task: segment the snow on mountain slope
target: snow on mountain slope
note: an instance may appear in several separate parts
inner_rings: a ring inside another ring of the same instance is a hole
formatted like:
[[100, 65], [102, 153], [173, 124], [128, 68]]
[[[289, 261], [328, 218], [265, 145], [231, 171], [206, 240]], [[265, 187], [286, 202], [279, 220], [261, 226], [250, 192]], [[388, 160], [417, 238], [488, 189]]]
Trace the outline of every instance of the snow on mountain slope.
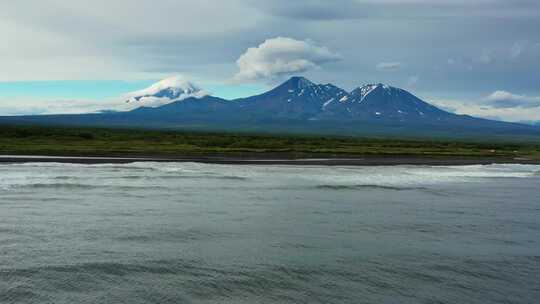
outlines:
[[282, 119], [309, 119], [314, 117], [320, 113], [327, 107], [336, 102], [349, 93], [331, 84], [322, 85], [314, 83], [303, 77], [293, 77], [275, 88], [265, 93], [259, 95], [237, 100], [241, 105], [242, 109], [247, 112], [250, 117], [270, 117]]
[[382, 84], [369, 84], [352, 91], [350, 95], [357, 96], [361, 99], [357, 100], [360, 102], [364, 100], [363, 99], [379, 86], [382, 86]]
[[177, 105], [175, 109], [187, 115], [190, 111], [211, 112], [219, 108], [224, 116], [241, 113], [245, 118], [253, 120], [272, 119], [315, 120], [335, 121], [388, 120], [402, 122], [409, 121], [413, 122], [426, 121], [444, 121], [456, 117], [421, 100], [405, 90], [389, 86], [381, 83], [365, 85], [349, 92], [331, 84], [316, 84], [303, 77], [293, 77], [268, 92], [258, 95], [226, 102], [203, 101], [202, 97], [209, 96], [205, 92], [182, 77], [176, 76], [161, 81], [145, 89], [129, 94], [127, 102], [130, 108], [154, 108], [179, 102], [184, 103], [186, 98], [190, 100], [189, 105]]
[[398, 121], [417, 120], [442, 120], [447, 118], [451, 114], [439, 109], [432, 105], [423, 101], [405, 90], [378, 83], [380, 84], [370, 84], [357, 88], [350, 93], [350, 98], [346, 104], [349, 113], [355, 117], [392, 119]]
[[181, 76], [174, 76], [160, 81], [147, 88], [127, 94], [126, 96], [127, 100], [126, 103], [130, 104], [130, 107], [135, 108], [143, 106], [153, 108], [192, 97], [197, 98], [201, 98], [208, 95], [207, 93]]
[[457, 115], [438, 108], [424, 101], [405, 90], [382, 84], [367, 85], [349, 92], [331, 84], [316, 84], [302, 77], [293, 77], [275, 88], [263, 94], [240, 99], [230, 100], [209, 96], [202, 90], [179, 77], [174, 77], [159, 82], [146, 89], [128, 94], [129, 101], [122, 106], [133, 108], [122, 111], [110, 111], [92, 115], [82, 114], [78, 115], [34, 116], [11, 118], [0, 118], [0, 122], [34, 123], [111, 126], [115, 125], [178, 128], [182, 126], [198, 126], [202, 128], [230, 128], [236, 130], [260, 130], [266, 132], [303, 132], [344, 134], [430, 134], [445, 134], [453, 136], [457, 134], [468, 134], [472, 136], [502, 134], [520, 134], [540, 136], [539, 127], [476, 118], [464, 115]]

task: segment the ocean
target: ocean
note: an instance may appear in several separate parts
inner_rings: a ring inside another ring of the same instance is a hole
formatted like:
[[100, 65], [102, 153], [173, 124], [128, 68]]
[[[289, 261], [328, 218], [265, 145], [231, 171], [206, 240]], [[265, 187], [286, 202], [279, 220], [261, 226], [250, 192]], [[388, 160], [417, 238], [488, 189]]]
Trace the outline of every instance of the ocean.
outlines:
[[538, 303], [540, 296], [540, 167], [532, 165], [350, 167], [217, 165], [190, 163], [141, 163], [86, 165], [45, 163], [9, 164], [0, 165], [0, 303], [367, 303]]

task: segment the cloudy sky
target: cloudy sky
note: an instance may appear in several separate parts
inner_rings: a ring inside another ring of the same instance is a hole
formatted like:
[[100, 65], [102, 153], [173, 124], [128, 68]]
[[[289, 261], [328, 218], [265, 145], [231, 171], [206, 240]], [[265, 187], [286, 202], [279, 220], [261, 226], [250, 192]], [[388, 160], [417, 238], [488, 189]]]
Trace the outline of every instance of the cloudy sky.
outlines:
[[515, 121], [540, 121], [540, 1], [536, 0], [280, 0], [211, 0], [92, 0], [20, 0], [0, 1], [0, 115], [13, 114], [87, 111], [113, 106], [123, 94], [143, 88], [162, 78], [180, 74], [216, 95], [229, 98], [244, 96], [260, 92], [291, 75], [303, 75], [315, 82], [325, 83], [330, 82], [349, 90], [366, 83], [381, 82], [411, 90], [415, 94], [448, 110], [486, 117]]

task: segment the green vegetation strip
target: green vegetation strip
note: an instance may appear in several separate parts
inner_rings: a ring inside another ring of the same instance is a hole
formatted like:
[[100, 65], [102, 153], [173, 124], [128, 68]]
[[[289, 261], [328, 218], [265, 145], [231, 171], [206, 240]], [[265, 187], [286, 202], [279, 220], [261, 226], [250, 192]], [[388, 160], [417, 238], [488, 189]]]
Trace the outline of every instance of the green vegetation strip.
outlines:
[[170, 131], [83, 128], [72, 128], [0, 125], [0, 154], [86, 156], [155, 156], [168, 157], [221, 155], [219, 156], [266, 155], [289, 157], [333, 157], [379, 156], [466, 157], [491, 157], [540, 159], [540, 145], [519, 143], [492, 143], [465, 141], [434, 141], [385, 139], [371, 138], [318, 136], [258, 135], [223, 133], [209, 133]]

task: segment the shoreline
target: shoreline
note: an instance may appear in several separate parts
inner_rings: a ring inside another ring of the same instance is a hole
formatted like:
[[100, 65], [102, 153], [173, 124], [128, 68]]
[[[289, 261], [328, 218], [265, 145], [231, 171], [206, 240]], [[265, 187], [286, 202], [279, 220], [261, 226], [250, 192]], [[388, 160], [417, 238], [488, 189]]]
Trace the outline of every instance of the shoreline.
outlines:
[[250, 157], [231, 156], [215, 157], [148, 157], [144, 156], [140, 157], [100, 156], [52, 156], [30, 155], [0, 155], [0, 164], [41, 163], [50, 163], [95, 164], [125, 164], [137, 162], [191, 162], [211, 164], [250, 165], [305, 165], [328, 166], [386, 166], [409, 165], [448, 166], [473, 165], [506, 164], [529, 164], [540, 165], [540, 160], [519, 158], [511, 159], [507, 158], [471, 157], [431, 157], [427, 156], [423, 157], [419, 156], [373, 156], [341, 158], [337, 157], [323, 158], [292, 158], [266, 157], [262, 156], [258, 158]]

